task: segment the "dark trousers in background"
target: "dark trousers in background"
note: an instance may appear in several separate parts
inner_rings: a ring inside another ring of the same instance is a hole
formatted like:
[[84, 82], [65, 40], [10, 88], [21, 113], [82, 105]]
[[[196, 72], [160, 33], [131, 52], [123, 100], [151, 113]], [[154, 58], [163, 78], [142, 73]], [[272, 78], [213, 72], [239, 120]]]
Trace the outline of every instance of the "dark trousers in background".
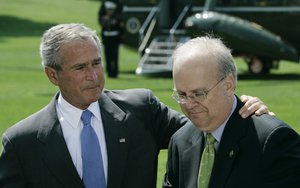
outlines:
[[106, 71], [108, 75], [108, 77], [112, 77], [116, 78], [118, 75], [118, 60], [119, 42], [119, 36], [114, 36], [110, 37], [104, 37], [103, 40], [105, 57], [106, 65]]

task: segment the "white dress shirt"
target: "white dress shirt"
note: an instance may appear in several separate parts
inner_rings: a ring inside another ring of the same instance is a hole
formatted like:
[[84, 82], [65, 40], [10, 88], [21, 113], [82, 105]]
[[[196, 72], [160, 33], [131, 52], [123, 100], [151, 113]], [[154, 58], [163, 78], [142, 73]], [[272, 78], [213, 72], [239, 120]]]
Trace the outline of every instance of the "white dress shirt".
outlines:
[[[66, 143], [73, 162], [75, 166], [80, 177], [82, 178], [82, 166], [81, 147], [80, 136], [83, 126], [83, 124], [80, 118], [83, 110], [75, 107], [69, 103], [60, 95], [56, 104], [56, 108], [59, 121], [61, 125], [64, 138]], [[102, 157], [105, 176], [107, 182], [107, 152], [104, 131], [98, 101], [91, 104], [88, 108], [93, 114], [91, 121], [92, 126], [95, 131], [98, 138], [101, 150]]]

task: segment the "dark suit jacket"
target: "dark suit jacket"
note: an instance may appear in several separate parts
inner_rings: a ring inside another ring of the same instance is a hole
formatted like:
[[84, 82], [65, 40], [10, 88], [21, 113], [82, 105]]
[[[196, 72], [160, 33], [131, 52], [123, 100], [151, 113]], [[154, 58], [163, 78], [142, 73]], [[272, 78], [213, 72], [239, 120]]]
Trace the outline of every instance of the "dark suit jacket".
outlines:
[[[239, 100], [238, 105], [227, 123], [217, 152], [213, 169], [210, 181], [209, 188], [300, 188], [300, 142], [299, 135], [287, 125], [281, 121], [269, 115], [253, 116], [243, 120], [237, 111], [243, 106]], [[167, 172], [164, 181], [164, 187], [189, 188], [196, 188], [201, 155], [204, 148], [203, 133], [193, 125], [189, 124], [180, 129], [171, 139], [169, 147], [169, 153], [167, 165]]]
[[[127, 90], [125, 91], [104, 91], [99, 101], [107, 146], [108, 164], [108, 188], [152, 188], [156, 187], [156, 179], [158, 155], [161, 148], [167, 148], [170, 137], [177, 130], [188, 120], [185, 117], [174, 111], [168, 108], [154, 97], [150, 91], [146, 90]], [[73, 164], [65, 142], [60, 124], [58, 120], [55, 105], [58, 95], [56, 95], [49, 105], [38, 112], [23, 120], [7, 130], [3, 137], [3, 151], [0, 158], [0, 188], [6, 188], [83, 188], [82, 182]]]

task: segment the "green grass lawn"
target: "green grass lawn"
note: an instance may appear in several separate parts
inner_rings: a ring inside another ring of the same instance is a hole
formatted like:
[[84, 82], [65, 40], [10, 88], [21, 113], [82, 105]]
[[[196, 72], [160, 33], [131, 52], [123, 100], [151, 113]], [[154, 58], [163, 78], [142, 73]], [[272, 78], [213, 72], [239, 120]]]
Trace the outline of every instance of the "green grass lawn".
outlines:
[[[0, 16], [0, 81], [1, 85], [0, 94], [0, 134], [2, 134], [8, 127], [43, 107], [50, 101], [57, 89], [57, 88], [51, 85], [44, 74], [41, 67], [39, 55], [39, 48], [40, 38], [43, 32], [53, 25], [60, 23], [67, 23], [72, 22], [83, 23], [88, 26], [99, 31], [99, 27], [97, 23], [97, 12], [100, 5], [99, 1], [83, 0], [66, 0], [62, 1], [58, 0], [0, 0], [1, 9]], [[300, 126], [298, 122], [300, 101], [300, 65], [288, 62], [282, 62], [279, 70], [272, 70], [271, 75], [259, 77], [251, 76], [247, 74], [247, 68], [241, 59], [236, 59], [239, 71], [239, 79], [237, 93], [238, 95], [245, 94], [257, 96], [265, 102], [269, 106], [270, 110], [275, 112], [277, 117], [283, 120], [300, 132]], [[106, 78], [106, 88], [110, 89], [143, 88], [148, 88], [153, 90], [155, 94], [165, 103], [178, 111], [179, 109], [178, 105], [171, 99], [172, 87], [172, 79], [163, 77], [154, 77], [136, 76], [134, 73], [139, 57], [135, 50], [121, 46], [120, 51], [120, 77], [117, 79], [112, 79]], [[163, 174], [165, 170], [166, 151], [162, 151], [160, 155], [158, 177], [158, 185], [161, 184]]]

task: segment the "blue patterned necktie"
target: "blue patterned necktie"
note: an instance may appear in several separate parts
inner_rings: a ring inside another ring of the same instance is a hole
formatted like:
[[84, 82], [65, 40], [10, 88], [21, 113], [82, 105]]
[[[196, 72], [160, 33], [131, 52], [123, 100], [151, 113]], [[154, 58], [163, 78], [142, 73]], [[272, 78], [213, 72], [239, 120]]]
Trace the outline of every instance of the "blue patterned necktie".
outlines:
[[82, 114], [81, 119], [84, 125], [81, 134], [81, 152], [82, 156], [83, 182], [85, 188], [105, 188], [106, 186], [103, 164], [100, 146], [99, 143], [97, 136], [94, 130], [91, 125], [91, 120], [92, 114], [89, 110], [85, 110]]
[[198, 183], [198, 188], [208, 188], [209, 183], [212, 170], [214, 162], [215, 154], [214, 145], [215, 139], [209, 132], [206, 136], [206, 144], [202, 154], [199, 172]]

